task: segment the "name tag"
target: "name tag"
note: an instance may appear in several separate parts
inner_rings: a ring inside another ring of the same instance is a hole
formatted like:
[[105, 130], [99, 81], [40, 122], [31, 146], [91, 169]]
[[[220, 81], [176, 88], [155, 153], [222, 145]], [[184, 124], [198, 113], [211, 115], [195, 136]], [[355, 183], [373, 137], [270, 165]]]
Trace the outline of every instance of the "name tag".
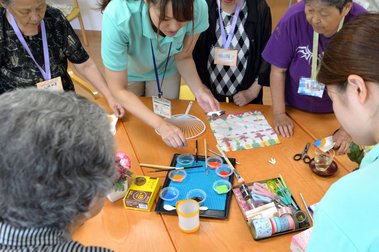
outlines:
[[153, 101], [153, 110], [155, 114], [168, 118], [171, 118], [171, 101], [167, 100], [167, 99], [156, 97], [158, 96], [154, 96], [152, 97]]
[[310, 78], [301, 77], [300, 79], [298, 91], [299, 94], [317, 97], [322, 98], [324, 92], [325, 86], [324, 84], [317, 82], [317, 81]]
[[62, 77], [55, 77], [57, 78], [53, 78], [53, 79], [41, 82], [40, 82], [36, 84], [37, 88], [42, 89], [48, 90], [51, 91], [57, 91], [61, 92], [65, 91], [63, 89], [61, 78]]
[[237, 50], [233, 50], [216, 47], [215, 46], [215, 51], [214, 49], [215, 55], [214, 60], [214, 64], [217, 64], [231, 66], [236, 66], [237, 64]]

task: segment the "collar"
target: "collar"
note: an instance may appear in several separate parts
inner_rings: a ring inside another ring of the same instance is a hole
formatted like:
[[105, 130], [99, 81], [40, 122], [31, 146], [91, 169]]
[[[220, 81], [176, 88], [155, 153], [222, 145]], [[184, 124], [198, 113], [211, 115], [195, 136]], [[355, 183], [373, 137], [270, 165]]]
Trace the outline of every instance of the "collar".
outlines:
[[378, 159], [379, 155], [379, 144], [376, 144], [366, 155], [363, 159], [360, 165], [360, 167], [364, 167], [374, 162]]
[[0, 244], [3, 245], [13, 247], [24, 247], [46, 245], [53, 245], [58, 244], [69, 241], [69, 235], [66, 231], [54, 228], [17, 228], [5, 223], [0, 222]]

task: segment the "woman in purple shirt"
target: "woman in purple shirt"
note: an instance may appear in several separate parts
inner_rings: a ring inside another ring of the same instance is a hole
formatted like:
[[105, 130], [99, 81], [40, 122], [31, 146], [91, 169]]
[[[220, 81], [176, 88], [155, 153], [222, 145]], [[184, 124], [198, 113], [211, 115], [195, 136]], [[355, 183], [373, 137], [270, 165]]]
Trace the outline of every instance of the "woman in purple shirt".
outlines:
[[[334, 36], [343, 24], [360, 15], [366, 11], [363, 8], [349, 0], [306, 0], [298, 3], [291, 7], [279, 22], [270, 39], [262, 55], [265, 60], [271, 64], [271, 68], [270, 81], [276, 131], [283, 136], [288, 137], [293, 134], [293, 125], [292, 120], [285, 114], [285, 106], [288, 105], [306, 111], [316, 113], [333, 113], [332, 103], [324, 89], [324, 85], [316, 82], [315, 77], [317, 73], [317, 64], [321, 58], [330, 38]], [[346, 153], [350, 145], [351, 139], [344, 129], [340, 128], [334, 135], [335, 148], [338, 149], [338, 154]], [[319, 44], [313, 48], [313, 41], [315, 41]], [[311, 61], [315, 58], [314, 62]]]

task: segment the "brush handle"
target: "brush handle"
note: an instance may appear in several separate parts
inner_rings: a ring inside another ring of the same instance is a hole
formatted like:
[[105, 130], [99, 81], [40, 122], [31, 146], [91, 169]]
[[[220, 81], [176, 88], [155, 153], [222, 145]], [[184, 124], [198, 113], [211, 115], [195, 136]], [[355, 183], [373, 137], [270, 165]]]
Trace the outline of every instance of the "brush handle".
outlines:
[[192, 106], [193, 103], [192, 99], [189, 103], [185, 112], [186, 116], [188, 114]]
[[140, 166], [152, 168], [162, 169], [173, 170], [171, 169], [184, 168], [182, 167], [176, 167], [170, 166], [158, 165], [152, 164], [140, 163]]

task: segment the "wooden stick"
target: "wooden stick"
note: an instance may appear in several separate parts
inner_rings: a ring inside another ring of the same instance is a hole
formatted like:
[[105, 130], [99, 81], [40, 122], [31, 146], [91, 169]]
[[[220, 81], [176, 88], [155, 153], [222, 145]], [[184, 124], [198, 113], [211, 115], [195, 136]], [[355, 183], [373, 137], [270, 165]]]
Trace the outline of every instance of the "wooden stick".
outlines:
[[209, 174], [207, 160], [208, 160], [207, 155], [207, 146], [206, 139], [204, 139], [204, 153], [206, 168], [206, 174]]
[[182, 167], [176, 167], [170, 166], [158, 165], [152, 164], [140, 163], [140, 166], [151, 168], [162, 169], [166, 169], [170, 170], [180, 168], [184, 168]]
[[312, 223], [313, 221], [314, 223], [313, 218], [310, 212], [309, 211], [308, 206], [302, 194], [303, 193], [299, 193], [303, 203], [309, 216], [312, 221]]
[[244, 179], [243, 179], [234, 167], [224, 152], [218, 144], [216, 146], [219, 151], [231, 169], [234, 173], [238, 183], [243, 184], [245, 183]]

